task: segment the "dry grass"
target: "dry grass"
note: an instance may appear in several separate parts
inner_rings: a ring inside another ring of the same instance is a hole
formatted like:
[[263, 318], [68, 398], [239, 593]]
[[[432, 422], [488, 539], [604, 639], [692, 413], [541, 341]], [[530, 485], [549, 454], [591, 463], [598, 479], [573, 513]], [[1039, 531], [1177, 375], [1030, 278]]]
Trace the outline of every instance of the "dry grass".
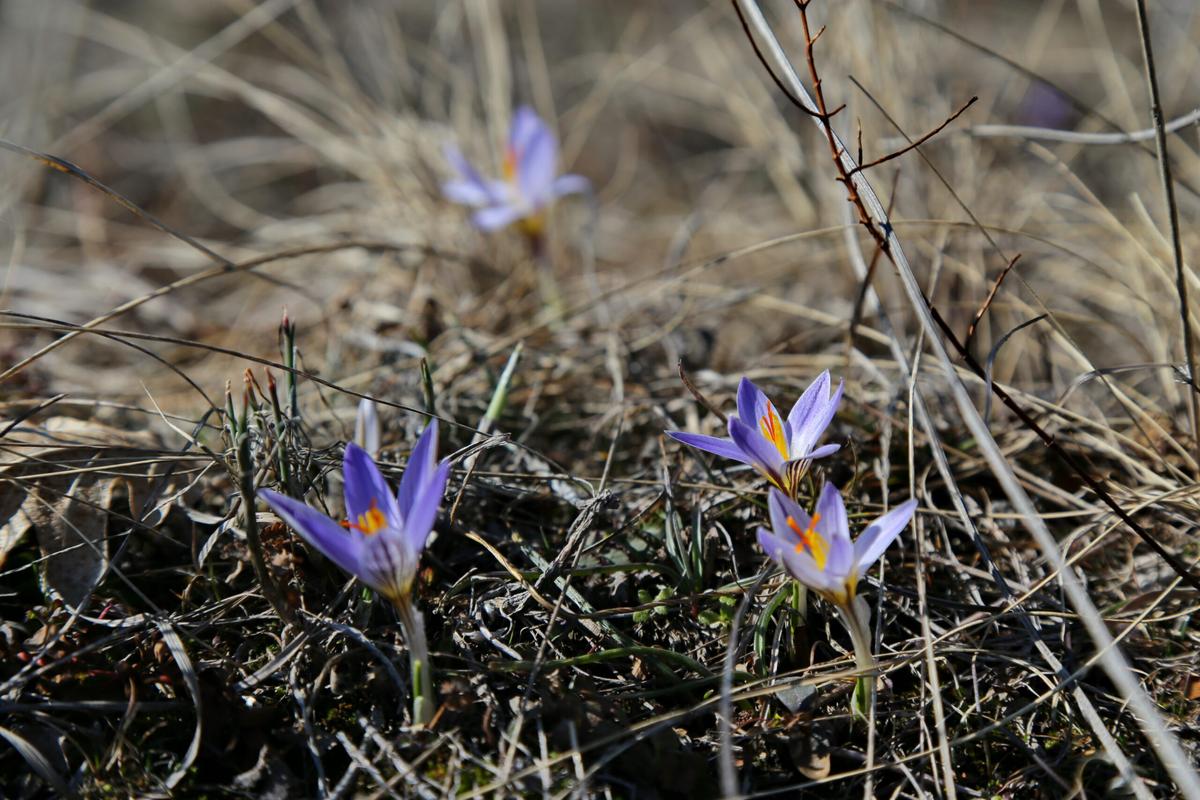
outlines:
[[[966, 423], [893, 266], [850, 214], [822, 133], [775, 90], [728, 3], [316, 3], [311, 0], [91, 3], [29, 1], [4, 6], [4, 139], [70, 160], [192, 243], [152, 225], [93, 187], [20, 154], [5, 154], [0, 490], [0, 795], [20, 797], [67, 791], [84, 796], [717, 796], [720, 686], [729, 635], [738, 611], [729, 741], [740, 791], [749, 796], [940, 797], [1177, 796], [1159, 752], [1174, 739], [1196, 763], [1200, 654], [1191, 624], [1200, 596], [1084, 483], [1082, 469], [1159, 545], [1196, 571], [1196, 464], [1171, 236], [1152, 136], [1117, 144], [1089, 134], [1152, 128], [1134, 4], [818, 1], [809, 13], [828, 29], [814, 50], [838, 129], [874, 160], [911, 137], [937, 126], [975, 94], [981, 100], [920, 150], [869, 170], [926, 297], [961, 340], [1011, 258], [1020, 255], [970, 337], [971, 354], [1068, 457], [1048, 449], [961, 358], [953, 364], [1007, 462], [1170, 731], [1149, 736], [1087, 634], [1087, 619]], [[289, 382], [276, 331], [284, 305], [298, 326], [297, 417], [279, 427], [265, 404], [255, 432], [257, 485], [285, 482], [338, 513], [340, 455], [359, 395], [380, 398], [386, 463], [396, 477], [430, 409], [444, 421], [443, 451], [460, 450], [447, 505], [419, 583], [443, 702], [432, 731], [408, 728], [404, 647], [394, 613], [261, 513], [263, 548], [298, 622], [285, 626], [254, 578], [239, 510], [236, 458], [222, 424], [225, 381]], [[742, 373], [787, 403], [823, 368], [847, 379], [847, 398], [830, 434], [848, 446], [815, 474], [845, 486], [856, 519], [916, 495], [921, 513], [868, 586], [884, 678], [871, 727], [847, 715], [848, 640], [819, 600], [804, 620], [752, 541], [766, 497], [750, 473], [679, 450], [663, 429], [719, 430], [678, 379], [678, 362], [715, 406], [728, 409]], [[519, 236], [478, 234], [437, 192], [448, 138], [485, 163], [504, 134], [513, 98], [536, 105], [560, 130], [565, 167], [595, 181], [597, 206], [572, 199], [555, 210], [550, 249], [562, 305], [547, 304]], [[1179, 118], [1196, 107], [1197, 15], [1188, 2], [1149, 4], [1165, 116]], [[1185, 257], [1195, 252], [1200, 168], [1193, 125], [1169, 135]], [[518, 342], [524, 349], [498, 432], [467, 458], [502, 367]], [[772, 25], [806, 78], [799, 20], [791, 3], [771, 6]], [[1041, 124], [1078, 133], [1052, 142], [1004, 126]], [[874, 260], [860, 319], [855, 304]], [[54, 595], [87, 597], [76, 611]]]

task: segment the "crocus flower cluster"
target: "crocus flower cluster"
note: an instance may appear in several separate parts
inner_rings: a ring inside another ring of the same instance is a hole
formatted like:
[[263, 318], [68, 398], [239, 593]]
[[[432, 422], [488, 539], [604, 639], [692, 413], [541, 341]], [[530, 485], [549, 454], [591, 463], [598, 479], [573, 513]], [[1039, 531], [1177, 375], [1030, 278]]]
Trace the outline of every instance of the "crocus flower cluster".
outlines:
[[[344, 498], [348, 520], [344, 525], [297, 500], [266, 488], [258, 493], [282, 519], [328, 559], [392, 602], [398, 611], [408, 640], [414, 683], [414, 720], [426, 725], [433, 716], [433, 688], [423, 621], [413, 603], [412, 590], [421, 554], [438, 514], [450, 467], [449, 461], [436, 462], [438, 426], [436, 418], [427, 426], [413, 450], [395, 495], [369, 454], [355, 442], [346, 444], [343, 464]], [[377, 423], [373, 404], [363, 404], [359, 411], [359, 427], [364, 442], [377, 448]]]
[[544, 224], [544, 211], [553, 201], [568, 194], [589, 192], [591, 186], [585, 177], [572, 174], [558, 175], [558, 144], [554, 133], [530, 107], [522, 106], [513, 114], [508, 143], [503, 157], [501, 179], [486, 178], [467, 160], [456, 146], [450, 144], [445, 151], [446, 159], [457, 174], [457, 178], [443, 183], [442, 190], [448, 200], [478, 209], [472, 214], [472, 223], [481, 230], [490, 231], [501, 229], [515, 222], [520, 224], [522, 231], [531, 237], [539, 235]]
[[[798, 504], [799, 483], [814, 459], [834, 454], [839, 448], [837, 444], [817, 445], [840, 405], [843, 389], [842, 383], [830, 394], [831, 379], [826, 370], [808, 387], [793, 407], [785, 423], [767, 396], [745, 377], [740, 383], [737, 398], [737, 414], [728, 419], [729, 439], [669, 430], [668, 435], [692, 447], [753, 466], [772, 483], [768, 500], [770, 527], [759, 527], [757, 541], [767, 556], [781, 565], [790, 576], [832, 604], [838, 610], [850, 634], [860, 672], [871, 672], [875, 664], [868, 623], [869, 611], [857, 594], [858, 581], [909, 524], [917, 505], [915, 500], [908, 500], [875, 520], [855, 539], [851, 538], [849, 522], [842, 496], [833, 483], [824, 483], [811, 516]], [[863, 713], [869, 689], [866, 678], [860, 678], [854, 697], [854, 711]]]
[[737, 414], [728, 418], [729, 439], [669, 430], [668, 435], [692, 447], [750, 465], [789, 496], [794, 497], [799, 489], [801, 480], [813, 460], [831, 455], [841, 449], [839, 444], [817, 445], [833, 418], [841, 401], [843, 390], [842, 381], [830, 395], [831, 378], [826, 370], [812, 383], [795, 403], [785, 423], [769, 398], [748, 378], [741, 379], [737, 395]]

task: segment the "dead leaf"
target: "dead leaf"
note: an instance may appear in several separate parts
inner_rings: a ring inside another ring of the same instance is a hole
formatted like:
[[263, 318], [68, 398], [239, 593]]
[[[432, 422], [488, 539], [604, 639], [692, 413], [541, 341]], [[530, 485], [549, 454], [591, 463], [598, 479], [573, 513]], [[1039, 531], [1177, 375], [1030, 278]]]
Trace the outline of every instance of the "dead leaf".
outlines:
[[36, 531], [39, 548], [45, 558], [43, 576], [46, 585], [59, 594], [68, 605], [76, 607], [85, 602], [104, 574], [108, 564], [107, 532], [109, 515], [108, 510], [119, 479], [102, 478], [86, 473], [77, 478], [63, 495], [52, 499], [44, 497], [39, 489], [32, 490], [30, 500], [24, 508]]
[[[53, 417], [41, 425], [21, 424], [4, 436], [0, 462], [0, 566], [33, 529], [44, 560], [41, 575], [45, 587], [73, 607], [85, 603], [108, 568], [107, 532], [114, 501], [122, 494], [132, 503], [139, 494], [145, 496], [155, 471], [147, 452], [160, 449], [156, 438], [146, 433], [132, 433], [69, 417]], [[128, 513], [135, 516], [141, 510], [131, 506]]]

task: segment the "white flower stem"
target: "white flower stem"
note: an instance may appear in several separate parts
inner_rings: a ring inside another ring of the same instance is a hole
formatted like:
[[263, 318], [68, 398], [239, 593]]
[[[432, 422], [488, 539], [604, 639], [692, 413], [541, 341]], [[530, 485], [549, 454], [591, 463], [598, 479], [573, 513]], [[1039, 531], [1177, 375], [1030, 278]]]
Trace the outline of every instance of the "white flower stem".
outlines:
[[435, 700], [433, 689], [432, 669], [422, 615], [415, 607], [411, 598], [406, 595], [394, 602], [399, 614], [409, 652], [412, 681], [412, 714], [414, 723], [421, 726], [426, 726], [433, 720]]
[[858, 678], [852, 701], [852, 712], [857, 716], [867, 717], [875, 689], [877, 663], [873, 651], [868, 622], [858, 614], [852, 602], [845, 604], [838, 604], [837, 608], [851, 637], [857, 669], [862, 674]]

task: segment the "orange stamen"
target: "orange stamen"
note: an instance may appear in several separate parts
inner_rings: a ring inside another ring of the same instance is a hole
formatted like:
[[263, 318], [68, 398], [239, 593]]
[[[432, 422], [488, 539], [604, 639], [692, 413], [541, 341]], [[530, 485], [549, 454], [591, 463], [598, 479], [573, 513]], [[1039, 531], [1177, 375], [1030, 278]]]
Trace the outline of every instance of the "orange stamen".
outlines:
[[783, 428], [783, 423], [773, 405], [768, 402], [767, 407], [767, 413], [760, 418], [760, 430], [765, 438], [772, 442], [784, 460], [789, 459], [788, 447]]
[[789, 515], [787, 519], [788, 526], [802, 539], [795, 547], [796, 552], [807, 551], [814, 560], [818, 568], [823, 570], [827, 559], [828, 546], [823, 537], [816, 530], [816, 526], [822, 516], [818, 513], [814, 513], [807, 529], [801, 529], [795, 518]]
[[377, 499], [372, 498], [370, 508], [365, 512], [357, 517], [357, 521], [348, 523], [348, 527], [359, 531], [368, 536], [376, 533], [387, 525], [386, 517], [379, 508]]

